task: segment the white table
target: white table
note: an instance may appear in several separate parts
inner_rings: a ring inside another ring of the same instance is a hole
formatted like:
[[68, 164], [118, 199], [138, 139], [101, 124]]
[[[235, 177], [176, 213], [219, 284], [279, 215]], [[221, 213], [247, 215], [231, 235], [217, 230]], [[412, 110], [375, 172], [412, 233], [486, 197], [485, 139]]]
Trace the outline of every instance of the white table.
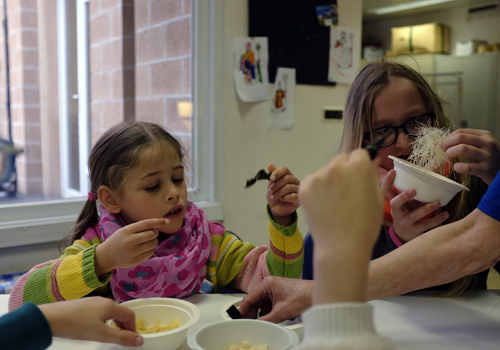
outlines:
[[[401, 296], [370, 302], [375, 308], [375, 324], [378, 331], [383, 335], [390, 337], [396, 344], [396, 349], [455, 349], [500, 349], [500, 291], [484, 291], [466, 298], [433, 298], [410, 296]], [[194, 332], [206, 325], [223, 320], [221, 313], [222, 307], [231, 301], [241, 300], [242, 294], [216, 294], [212, 295], [196, 295], [187, 299], [199, 307], [201, 315], [199, 322], [189, 329], [189, 333]], [[122, 350], [122, 346], [93, 342], [73, 341], [55, 338], [49, 350]], [[0, 295], [0, 315], [6, 314], [7, 310], [8, 295]], [[189, 349], [185, 343], [180, 349]]]

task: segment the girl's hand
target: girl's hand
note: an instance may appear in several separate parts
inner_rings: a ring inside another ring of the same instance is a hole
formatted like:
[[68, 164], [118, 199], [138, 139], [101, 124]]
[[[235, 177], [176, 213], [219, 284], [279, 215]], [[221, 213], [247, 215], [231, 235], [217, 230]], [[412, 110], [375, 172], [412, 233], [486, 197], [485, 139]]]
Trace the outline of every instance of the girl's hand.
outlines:
[[276, 168], [273, 164], [268, 165], [268, 170], [271, 174], [267, 189], [266, 196], [272, 216], [275, 222], [283, 226], [288, 226], [292, 224], [294, 219], [291, 214], [293, 214], [300, 205], [300, 202], [298, 196], [298, 189], [300, 182], [290, 171], [287, 167]]
[[158, 230], [155, 229], [169, 223], [169, 220], [164, 218], [144, 220], [128, 225], [118, 230], [104, 242], [96, 247], [95, 256], [95, 267], [96, 275], [99, 277], [108, 273], [115, 268], [127, 268], [134, 267], [152, 256], [158, 243]]
[[454, 170], [459, 173], [465, 173], [478, 176], [489, 185], [493, 180], [500, 169], [500, 143], [495, 138], [491, 132], [483, 130], [469, 129], [458, 129], [446, 137], [443, 141], [441, 147], [446, 153], [447, 158], [450, 159], [461, 156], [471, 159], [473, 163], [463, 163], [459, 162], [454, 164]]
[[420, 220], [425, 216], [435, 211], [441, 207], [438, 201], [426, 204], [421, 203], [416, 201], [412, 201], [417, 192], [413, 189], [409, 189], [398, 194], [392, 186], [396, 174], [395, 170], [390, 170], [382, 183], [382, 190], [385, 196], [390, 200], [391, 212], [393, 219], [393, 231], [403, 244], [417, 237], [424, 232], [439, 225], [445, 221], [449, 216], [448, 212], [443, 212], [435, 216], [428, 220]]

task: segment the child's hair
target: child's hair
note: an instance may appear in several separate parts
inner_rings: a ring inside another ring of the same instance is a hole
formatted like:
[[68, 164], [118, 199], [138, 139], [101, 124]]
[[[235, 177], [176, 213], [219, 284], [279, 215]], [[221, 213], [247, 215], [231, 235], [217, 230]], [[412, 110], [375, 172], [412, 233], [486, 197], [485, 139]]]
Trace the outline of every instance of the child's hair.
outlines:
[[[387, 86], [391, 78], [397, 77], [406, 79], [413, 83], [419, 92], [428, 110], [434, 112], [436, 116], [435, 126], [443, 128], [451, 128], [451, 121], [445, 114], [442, 106], [444, 102], [433, 90], [424, 78], [416, 71], [404, 64], [384, 59], [372, 62], [365, 66], [357, 76], [351, 86], [347, 96], [344, 114], [344, 124], [339, 153], [348, 153], [355, 149], [363, 146], [363, 135], [366, 129], [372, 132], [372, 115], [373, 103], [377, 93]], [[453, 222], [461, 219], [474, 209], [470, 205], [470, 192], [464, 190], [442, 209], [449, 212], [450, 216], [443, 224]], [[462, 294], [474, 279], [469, 275], [454, 282], [448, 291], [444, 291], [446, 296], [454, 296]], [[451, 179], [468, 186], [470, 182], [470, 175], [452, 172]], [[459, 158], [459, 162], [468, 162], [467, 158]]]
[[[144, 122], [136, 122], [132, 123], [124, 122], [116, 125], [107, 130], [97, 141], [93, 147], [89, 159], [89, 173], [91, 185], [91, 192], [97, 195], [98, 188], [103, 185], [107, 186], [119, 195], [126, 181], [126, 174], [139, 163], [141, 151], [151, 147], [160, 147], [173, 148], [182, 162], [184, 154], [182, 146], [173, 136], [160, 126], [152, 123]], [[98, 223], [99, 217], [95, 201], [87, 200], [79, 216], [71, 234], [61, 241], [60, 248], [67, 246], [83, 236], [88, 228]]]

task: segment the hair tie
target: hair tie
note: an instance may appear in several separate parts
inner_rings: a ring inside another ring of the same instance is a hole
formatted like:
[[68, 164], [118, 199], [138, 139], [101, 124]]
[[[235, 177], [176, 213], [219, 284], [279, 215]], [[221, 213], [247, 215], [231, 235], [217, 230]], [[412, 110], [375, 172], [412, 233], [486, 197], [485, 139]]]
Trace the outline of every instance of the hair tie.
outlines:
[[97, 200], [97, 196], [92, 192], [88, 192], [88, 200], [92, 201], [96, 201]]

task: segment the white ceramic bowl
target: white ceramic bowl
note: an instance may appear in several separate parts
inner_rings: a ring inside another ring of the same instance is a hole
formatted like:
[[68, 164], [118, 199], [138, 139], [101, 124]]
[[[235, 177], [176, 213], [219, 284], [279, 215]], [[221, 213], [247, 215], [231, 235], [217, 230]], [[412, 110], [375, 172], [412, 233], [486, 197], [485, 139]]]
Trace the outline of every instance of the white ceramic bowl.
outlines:
[[[296, 333], [300, 340], [302, 338], [303, 332], [303, 325], [302, 321], [300, 317], [297, 317], [297, 318], [293, 320], [289, 320], [279, 323], [279, 325], [283, 327]], [[233, 304], [238, 310], [241, 304], [241, 299], [239, 300], [230, 302], [223, 306], [221, 310], [221, 316], [226, 320], [232, 320], [228, 314], [227, 315], [227, 311]]]
[[247, 319], [237, 319], [239, 320], [223, 321], [206, 326], [188, 336], [187, 341], [188, 346], [193, 350], [224, 350], [229, 343], [241, 344], [244, 340], [249, 341], [249, 345], [266, 344], [272, 350], [284, 350], [288, 349], [300, 341], [296, 333], [279, 325], [263, 321]]
[[394, 168], [396, 175], [393, 185], [400, 191], [404, 191], [412, 188], [416, 190], [416, 195], [414, 199], [423, 203], [428, 203], [438, 200], [442, 206], [447, 204], [456, 194], [463, 190], [469, 191], [468, 188], [456, 182], [438, 174], [409, 162], [390, 155], [389, 158], [393, 160]]
[[[129, 349], [158, 350], [176, 350], [181, 346], [186, 338], [188, 329], [198, 321], [200, 317], [200, 313], [198, 307], [188, 301], [170, 298], [147, 298], [143, 299], [137, 299], [125, 302], [121, 304], [135, 312], [136, 322], [142, 317], [144, 317], [144, 324], [146, 328], [154, 326], [157, 318], [161, 319], [160, 325], [171, 324], [177, 316], [181, 325], [173, 330], [158, 333], [148, 334], [142, 334], [144, 341], [143, 346], [139, 348], [135, 347]], [[113, 320], [110, 320], [108, 324], [112, 327], [116, 326]]]

